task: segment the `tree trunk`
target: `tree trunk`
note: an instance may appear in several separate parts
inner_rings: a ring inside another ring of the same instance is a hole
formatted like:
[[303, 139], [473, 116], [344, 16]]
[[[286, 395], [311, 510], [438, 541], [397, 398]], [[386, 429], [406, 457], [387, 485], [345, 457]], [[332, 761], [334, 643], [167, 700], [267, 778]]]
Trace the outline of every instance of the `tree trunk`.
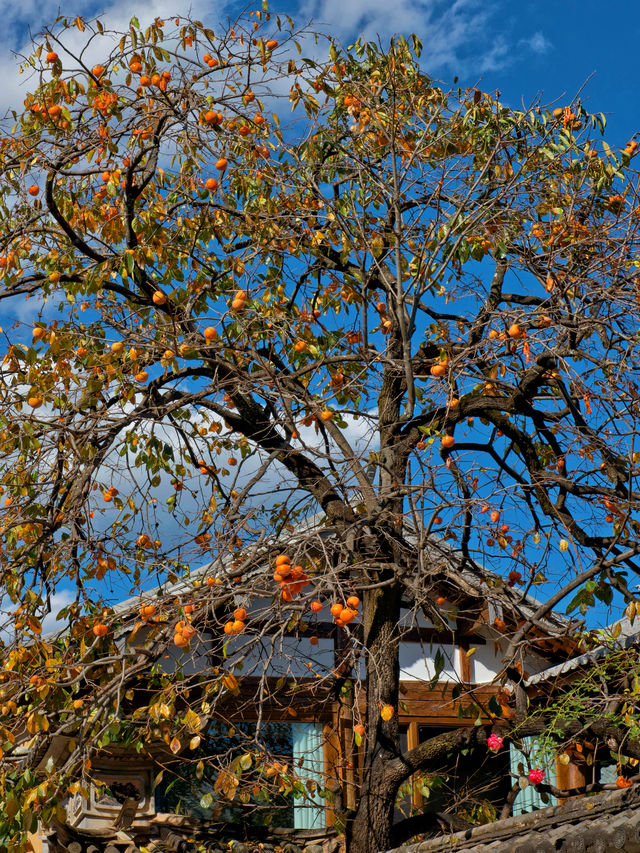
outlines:
[[[387, 772], [388, 764], [399, 756], [398, 703], [399, 671], [399, 625], [401, 613], [401, 588], [399, 583], [366, 592], [364, 596], [364, 637], [367, 667], [367, 693], [365, 750], [360, 797], [355, 816], [348, 829], [348, 844], [350, 853], [375, 853], [390, 846], [395, 801], [398, 785]], [[382, 719], [381, 710], [386, 704], [393, 709], [393, 716], [388, 720]]]
[[366, 768], [366, 784], [363, 784], [361, 795], [355, 817], [350, 827], [348, 853], [377, 853], [391, 848], [391, 835], [397, 787], [389, 784], [388, 776], [385, 771], [386, 755], [382, 750], [375, 759], [373, 766]]

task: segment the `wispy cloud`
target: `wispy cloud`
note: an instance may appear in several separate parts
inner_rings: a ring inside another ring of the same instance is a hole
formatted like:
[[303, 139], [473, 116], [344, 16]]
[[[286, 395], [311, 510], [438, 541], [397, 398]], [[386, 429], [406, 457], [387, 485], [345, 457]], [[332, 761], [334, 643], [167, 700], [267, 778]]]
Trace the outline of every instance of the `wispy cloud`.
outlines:
[[[325, 26], [327, 32], [345, 44], [361, 36], [367, 40], [379, 40], [384, 47], [393, 35], [416, 33], [423, 43], [423, 64], [427, 72], [437, 74], [450, 73], [472, 78], [507, 66], [531, 53], [543, 53], [551, 46], [541, 31], [519, 39], [511, 30], [515, 23], [504, 16], [504, 4], [499, 0], [398, 0], [392, 3], [387, 0], [305, 0], [299, 7], [298, 18], [313, 20]], [[516, 40], [521, 50], [516, 56], [512, 48]]]
[[520, 46], [527, 48], [532, 52], [539, 55], [547, 53], [552, 48], [552, 44], [545, 36], [542, 32], [538, 31], [531, 36], [532, 37], [522, 39], [520, 42]]
[[[299, 0], [294, 15], [301, 26], [312, 22], [312, 27], [347, 44], [360, 37], [370, 40], [380, 40], [384, 46], [394, 34], [415, 32], [423, 42], [423, 65], [428, 72], [438, 75], [455, 74], [473, 83], [484, 73], [500, 69], [532, 55], [541, 55], [553, 46], [540, 30], [531, 34], [511, 32], [516, 27], [511, 17], [503, 15], [506, 7], [502, 0], [393, 0]], [[28, 86], [27, 75], [18, 76], [16, 56], [30, 53], [30, 40], [61, 13], [60, 0], [0, 0], [3, 25], [3, 43], [0, 47], [0, 74], [3, 84], [0, 94], [0, 116], [11, 108], [21, 108]], [[64, 7], [64, 13], [71, 21], [76, 14], [91, 17], [98, 13], [105, 26], [116, 29], [126, 28], [131, 17], [136, 14], [144, 27], [156, 17], [169, 17], [183, 11], [215, 28], [233, 14], [238, 4], [222, 3], [218, 0], [189, 0], [188, 4], [171, 0], [151, 0], [143, 6], [136, 0], [110, 0], [98, 6], [94, 0], [70, 0]], [[313, 55], [325, 49], [309, 41], [307, 53]], [[70, 44], [80, 47], [85, 37], [77, 31]], [[272, 9], [278, 11], [278, 3], [273, 0]]]
[[[50, 605], [51, 609], [42, 621], [42, 632], [44, 635], [64, 630], [67, 621], [56, 619], [62, 609], [67, 607], [76, 599], [75, 591], [70, 589], [59, 589], [51, 596]], [[10, 644], [15, 640], [15, 628], [14, 621], [17, 608], [9, 600], [7, 596], [2, 596], [0, 600], [0, 641]]]
[[[0, 0], [0, 12], [2, 16], [3, 42], [0, 48], [0, 78], [4, 82], [0, 91], [0, 116], [5, 115], [10, 108], [20, 111], [27, 91], [34, 86], [27, 77], [18, 73], [19, 61], [31, 53], [34, 39], [61, 14], [60, 0]], [[117, 30], [127, 28], [130, 20], [135, 14], [144, 28], [157, 17], [165, 18], [184, 12], [198, 18], [218, 22], [221, 7], [213, 0], [190, 0], [189, 5], [171, 0], [151, 0], [144, 4], [131, 0], [114, 0], [97, 5], [94, 0], [75, 0], [64, 5], [64, 13], [69, 21], [78, 15], [88, 18], [98, 16], [106, 27]], [[86, 38], [78, 31], [72, 32], [67, 40], [70, 47], [82, 47]]]
[[342, 0], [306, 0], [300, 11], [300, 17], [305, 15], [331, 28], [331, 33], [343, 41], [359, 37], [369, 40], [381, 40], [384, 45], [393, 34], [415, 32], [424, 44], [424, 63], [434, 70], [459, 68], [472, 45], [481, 45], [480, 37], [485, 35], [491, 16], [491, 3], [481, 3], [476, 0], [458, 0], [452, 3], [444, 3], [439, 0], [401, 0], [392, 4], [385, 0], [351, 0], [347, 3]]

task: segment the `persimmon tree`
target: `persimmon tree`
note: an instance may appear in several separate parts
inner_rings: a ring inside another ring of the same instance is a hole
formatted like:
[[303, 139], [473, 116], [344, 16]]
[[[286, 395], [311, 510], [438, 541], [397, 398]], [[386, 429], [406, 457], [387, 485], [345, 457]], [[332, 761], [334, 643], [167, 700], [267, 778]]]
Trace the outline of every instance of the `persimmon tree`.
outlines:
[[[393, 814], [397, 791], [412, 775], [459, 761], [460, 749], [484, 760], [490, 726], [462, 727], [402, 753], [399, 743], [399, 644], [407, 611], [422, 614], [446, 633], [446, 607], [489, 594], [508, 612], [492, 628], [504, 640], [501, 679], [514, 678], [518, 712], [494, 719], [504, 737], [527, 717], [517, 672], [553, 608], [586, 611], [596, 603], [636, 606], [628, 586], [638, 572], [638, 227], [636, 142], [610, 147], [603, 140], [604, 119], [581, 106], [510, 108], [487, 92], [438, 86], [422, 69], [419, 39], [396, 38], [387, 50], [361, 42], [349, 48], [316, 39], [262, 9], [218, 33], [187, 17], [113, 33], [98, 22], [58, 20], [26, 63], [32, 90], [0, 139], [0, 291], [5, 317], [23, 317], [4, 331], [0, 424], [1, 566], [5, 611], [1, 712], [3, 842], [17, 845], [35, 817], [51, 822], [69, 791], [83, 790], [94, 751], [116, 741], [140, 750], [156, 739], [186, 761], [198, 749], [204, 719], [224, 717], [230, 703], [291, 702], [291, 687], [261, 679], [255, 696], [242, 693], [250, 647], [294, 634], [313, 636], [316, 610], [330, 607], [344, 658], [336, 668], [314, 667], [316, 701], [366, 693], [352, 709], [364, 760], [357, 809], [342, 808], [350, 850], [368, 853], [391, 846]], [[200, 766], [230, 800], [272, 790], [305, 795], [294, 770], [275, 763], [257, 737], [239, 764]], [[211, 654], [178, 678], [156, 666], [173, 649], [185, 654], [204, 636]], [[21, 755], [65, 735], [68, 751], [42, 768]], [[144, 592], [179, 582], [181, 593], [150, 601]], [[59, 634], [42, 636], [42, 618], [58, 608]], [[260, 776], [245, 793], [241, 774], [249, 765]], [[524, 612], [523, 597], [533, 591], [542, 604]], [[138, 595], [139, 606], [113, 608], [127, 595]]]

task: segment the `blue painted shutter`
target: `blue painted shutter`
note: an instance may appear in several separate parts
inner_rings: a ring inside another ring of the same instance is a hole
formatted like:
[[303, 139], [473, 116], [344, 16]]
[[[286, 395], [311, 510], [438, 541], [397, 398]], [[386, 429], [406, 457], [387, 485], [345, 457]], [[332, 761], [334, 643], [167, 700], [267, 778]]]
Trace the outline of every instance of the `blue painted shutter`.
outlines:
[[305, 797], [294, 801], [294, 829], [316, 829], [325, 827], [325, 810], [324, 801], [318, 794], [318, 789], [324, 788], [324, 758], [322, 725], [317, 723], [291, 723], [293, 739], [293, 761], [296, 773], [304, 783], [309, 780], [313, 780], [317, 787], [313, 793], [307, 788]]
[[[544, 782], [555, 785], [556, 781], [555, 763], [554, 759], [544, 755], [537, 747], [537, 739], [533, 737], [525, 737], [522, 742], [529, 753], [529, 760], [511, 744], [510, 749], [510, 767], [512, 773], [518, 774], [518, 764], [522, 764], [524, 768], [524, 776], [528, 774], [528, 770], [538, 766], [545, 771]], [[526, 788], [520, 791], [516, 797], [513, 807], [513, 815], [516, 816], [557, 804], [557, 798], [550, 794], [546, 803], [542, 801], [541, 795], [531, 783]], [[513, 776], [511, 781], [515, 782]]]

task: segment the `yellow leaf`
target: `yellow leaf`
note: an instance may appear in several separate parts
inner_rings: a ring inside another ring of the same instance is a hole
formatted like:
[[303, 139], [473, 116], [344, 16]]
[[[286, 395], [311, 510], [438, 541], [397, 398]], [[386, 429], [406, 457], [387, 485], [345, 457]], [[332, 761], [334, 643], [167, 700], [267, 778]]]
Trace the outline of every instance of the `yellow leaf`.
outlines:
[[197, 736], [192, 737], [189, 743], [189, 748], [192, 750], [196, 750], [199, 745], [201, 741], [201, 737], [199, 735], [195, 735]]
[[41, 624], [36, 618], [32, 616], [27, 616], [27, 624], [35, 634], [40, 634], [42, 630]]
[[240, 780], [233, 774], [226, 771], [221, 771], [218, 776], [214, 785], [214, 791], [217, 792], [223, 793], [226, 798], [233, 801]]
[[23, 816], [27, 808], [35, 801], [38, 796], [38, 789], [33, 787], [26, 795], [23, 799], [22, 804], [22, 812]]
[[138, 621], [131, 632], [128, 637], [128, 641], [130, 644], [135, 637], [137, 633], [143, 625], [142, 621]]
[[631, 601], [628, 605], [625, 611], [625, 613], [632, 625], [637, 613], [637, 606], [635, 601]]
[[224, 676], [222, 680], [225, 687], [230, 690], [234, 690], [238, 688], [238, 684], [237, 680], [234, 675], [230, 673], [229, 675]]
[[180, 740], [176, 737], [174, 737], [171, 741], [170, 745], [170, 749], [172, 753], [176, 754], [180, 751], [181, 747], [181, 745]]
[[189, 709], [185, 716], [185, 721], [187, 725], [192, 731], [199, 731], [202, 725], [202, 721], [198, 714], [196, 714], [193, 710]]

